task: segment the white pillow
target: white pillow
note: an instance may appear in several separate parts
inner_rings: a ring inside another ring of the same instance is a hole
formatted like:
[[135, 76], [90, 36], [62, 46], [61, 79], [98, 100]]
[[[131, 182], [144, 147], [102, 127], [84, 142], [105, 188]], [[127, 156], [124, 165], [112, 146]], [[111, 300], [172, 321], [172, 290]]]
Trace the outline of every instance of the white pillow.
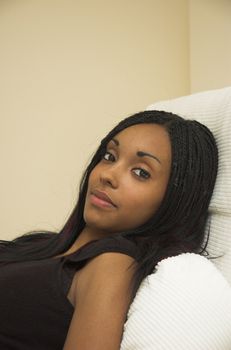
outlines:
[[213, 260], [214, 264], [218, 267], [231, 285], [231, 86], [226, 88], [198, 93], [166, 101], [157, 102], [149, 106], [147, 110], [163, 110], [175, 113], [189, 119], [195, 119], [209, 127], [216, 139], [219, 152], [219, 164], [218, 175], [214, 192], [210, 205], [211, 221], [210, 234], [210, 238], [208, 246], [208, 252], [216, 256], [223, 254], [223, 257]]
[[144, 279], [130, 308], [128, 314], [128, 318], [124, 326], [124, 332], [120, 350], [231, 350], [231, 289], [228, 283], [222, 275], [212, 263], [205, 258], [193, 253], [187, 253], [162, 260], [157, 266], [157, 272], [149, 276]]

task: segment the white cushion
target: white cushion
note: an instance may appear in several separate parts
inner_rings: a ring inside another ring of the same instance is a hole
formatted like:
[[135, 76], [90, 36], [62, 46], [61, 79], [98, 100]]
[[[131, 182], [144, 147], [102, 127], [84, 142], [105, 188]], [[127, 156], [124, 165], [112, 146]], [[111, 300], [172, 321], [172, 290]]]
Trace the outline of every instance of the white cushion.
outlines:
[[157, 102], [149, 106], [147, 110], [163, 110], [175, 113], [189, 119], [195, 119], [209, 127], [216, 139], [219, 152], [219, 164], [218, 175], [214, 191], [209, 210], [212, 215], [210, 237], [208, 248], [208, 252], [216, 256], [224, 253], [224, 257], [213, 260], [213, 261], [221, 271], [231, 285], [231, 87], [227, 87], [222, 89], [203, 92], [198, 93], [166, 101]]
[[121, 350], [231, 350], [231, 289], [228, 283], [215, 266], [208, 259], [192, 253], [188, 253], [162, 260], [157, 267], [157, 272], [144, 279], [130, 308], [128, 314], [128, 318], [124, 326], [124, 331], [121, 346]]

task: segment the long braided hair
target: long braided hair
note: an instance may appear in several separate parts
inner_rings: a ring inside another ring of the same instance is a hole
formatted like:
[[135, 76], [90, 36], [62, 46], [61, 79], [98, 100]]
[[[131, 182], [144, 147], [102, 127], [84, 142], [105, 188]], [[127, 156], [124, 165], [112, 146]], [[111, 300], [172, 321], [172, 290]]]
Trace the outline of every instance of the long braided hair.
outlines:
[[6, 263], [12, 261], [18, 261], [49, 258], [67, 251], [75, 241], [85, 226], [83, 213], [88, 184], [89, 175], [102, 158], [106, 150], [107, 144], [116, 134], [132, 125], [145, 123], [158, 124], [167, 130], [170, 138], [172, 153], [172, 160], [170, 177], [164, 198], [158, 210], [149, 221], [138, 228], [117, 233], [135, 242], [138, 247], [138, 267], [134, 275], [133, 286], [133, 298], [143, 279], [155, 270], [157, 263], [164, 258], [186, 252], [193, 252], [201, 254], [206, 253], [205, 227], [208, 216], [208, 209], [215, 183], [218, 165], [218, 153], [215, 140], [209, 129], [197, 121], [184, 119], [175, 114], [162, 111], [143, 111], [126, 118], [113, 128], [101, 142], [85, 171], [80, 182], [78, 201], [68, 219], [59, 233], [40, 231], [29, 232], [11, 241], [0, 241], [0, 263]]

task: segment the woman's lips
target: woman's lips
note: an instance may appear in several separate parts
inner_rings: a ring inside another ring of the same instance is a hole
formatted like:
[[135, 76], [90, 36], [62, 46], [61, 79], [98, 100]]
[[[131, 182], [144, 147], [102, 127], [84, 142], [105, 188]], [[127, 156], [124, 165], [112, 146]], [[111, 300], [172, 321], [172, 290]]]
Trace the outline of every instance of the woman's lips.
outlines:
[[105, 208], [115, 208], [115, 205], [110, 202], [98, 197], [96, 194], [92, 193], [90, 195], [90, 201], [91, 203], [96, 205], [97, 206]]

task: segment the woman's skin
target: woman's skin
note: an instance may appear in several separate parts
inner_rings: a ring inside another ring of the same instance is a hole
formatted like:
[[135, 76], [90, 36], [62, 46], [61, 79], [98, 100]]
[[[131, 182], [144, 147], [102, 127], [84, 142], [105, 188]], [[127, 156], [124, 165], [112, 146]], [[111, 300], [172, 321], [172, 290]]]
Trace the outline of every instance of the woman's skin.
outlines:
[[[138, 227], [147, 221], [159, 207], [166, 191], [171, 167], [171, 147], [168, 134], [162, 126], [155, 124], [138, 124], [127, 128], [120, 132], [109, 142], [106, 152], [101, 160], [90, 174], [84, 210], [84, 218], [86, 225], [74, 244], [66, 254], [70, 254], [85, 244], [93, 240], [102, 238], [117, 232]], [[75, 309], [66, 340], [64, 350], [119, 350], [125, 320], [130, 303], [131, 288], [131, 280], [134, 270], [128, 268], [135, 259], [125, 254], [114, 252], [107, 252], [89, 260], [84, 267], [75, 274], [69, 295], [73, 302]], [[108, 205], [94, 196], [95, 191], [102, 191], [110, 197], [114, 205]], [[138, 152], [149, 153], [140, 157]]]

